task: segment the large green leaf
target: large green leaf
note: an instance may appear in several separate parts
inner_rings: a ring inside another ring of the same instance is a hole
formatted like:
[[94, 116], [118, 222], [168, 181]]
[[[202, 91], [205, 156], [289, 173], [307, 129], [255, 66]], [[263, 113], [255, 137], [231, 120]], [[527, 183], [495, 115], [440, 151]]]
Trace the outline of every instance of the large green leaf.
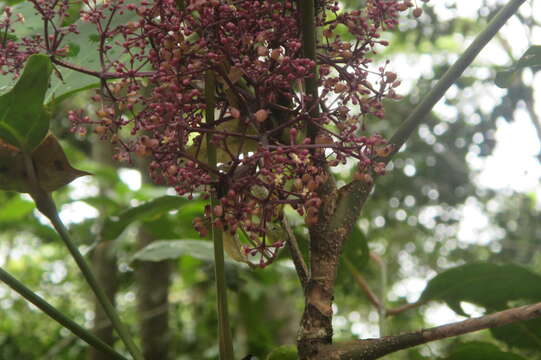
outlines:
[[7, 3], [7, 5], [14, 5], [22, 2], [26, 0], [0, 0], [0, 4], [4, 3], [3, 2]]
[[110, 216], [105, 220], [101, 235], [103, 240], [114, 240], [123, 232], [126, 227], [135, 221], [139, 220], [148, 219], [161, 215], [170, 211], [178, 209], [189, 202], [187, 200], [177, 196], [163, 196], [135, 207], [129, 209], [115, 216]]
[[512, 83], [515, 78], [523, 69], [528, 67], [535, 71], [541, 69], [541, 45], [535, 45], [530, 47], [514, 65], [510, 67], [500, 71], [496, 75], [495, 82], [498, 87], [505, 88], [510, 87]]
[[80, 19], [80, 12], [83, 7], [83, 1], [81, 0], [74, 0], [76, 1], [71, 1], [68, 5], [68, 10], [67, 15], [64, 19], [62, 23], [62, 26], [68, 26], [74, 23]]
[[541, 276], [517, 265], [510, 264], [502, 265], [487, 263], [477, 263], [459, 266], [443, 272], [430, 280], [419, 301], [439, 300], [443, 301], [458, 314], [467, 316], [460, 305], [461, 301], [473, 303], [484, 307], [489, 311], [501, 310], [507, 307], [507, 301], [522, 300], [537, 301], [541, 300]]
[[541, 350], [541, 319], [533, 319], [527, 321], [506, 325], [501, 327], [493, 328], [490, 330], [494, 338], [504, 342], [508, 345], [514, 347], [528, 349], [534, 349]]
[[475, 341], [473, 342], [464, 343], [453, 346], [448, 357], [446, 357], [446, 360], [526, 360], [522, 357], [512, 353], [503, 351], [493, 344], [484, 342], [479, 342]]
[[[102, 70], [101, 68], [99, 51], [99, 35], [94, 24], [77, 20], [74, 24], [78, 26], [79, 34], [69, 34], [64, 37], [63, 44], [69, 45], [71, 56], [62, 59], [75, 66], [98, 72]], [[51, 83], [51, 90], [46, 100], [47, 103], [58, 103], [67, 98], [81, 91], [99, 87], [101, 81], [96, 77], [59, 66], [57, 68], [60, 72], [62, 78], [54, 77]], [[135, 11], [126, 11], [115, 14], [110, 24], [110, 28], [136, 20], [138, 16]], [[107, 43], [114, 47], [108, 51], [108, 58], [121, 61], [129, 59], [127, 55], [122, 54], [122, 49], [114, 43], [116, 39]], [[138, 0], [131, 3], [138, 3]]]
[[169, 239], [173, 240], [183, 238], [199, 238], [199, 233], [193, 228], [193, 218], [202, 216], [204, 211], [204, 207], [208, 202], [193, 200], [184, 204], [178, 213], [170, 216], [162, 216], [149, 220], [144, 221], [143, 225], [146, 231], [152, 234], [153, 238], [165, 240]]
[[44, 108], [43, 103], [49, 84], [49, 80], [52, 69], [52, 65], [48, 56], [38, 54], [30, 56], [22, 74], [19, 78], [15, 86], [7, 93], [0, 97], [0, 136], [4, 141], [30, 153], [44, 139], [48, 131], [49, 125], [50, 115]]
[[[182, 240], [161, 240], [155, 241], [139, 251], [133, 256], [133, 260], [148, 261], [156, 262], [159, 261], [177, 259], [183, 256], [189, 256], [207, 262], [214, 262], [214, 252], [213, 243], [205, 240], [189, 239]], [[240, 264], [226, 256], [225, 261], [230, 264]]]

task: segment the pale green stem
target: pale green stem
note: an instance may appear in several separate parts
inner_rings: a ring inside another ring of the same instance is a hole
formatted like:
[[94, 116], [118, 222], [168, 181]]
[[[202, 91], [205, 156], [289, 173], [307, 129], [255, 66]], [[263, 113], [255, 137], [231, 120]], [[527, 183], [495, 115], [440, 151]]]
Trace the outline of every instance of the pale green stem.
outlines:
[[[223, 243], [223, 235], [221, 230], [216, 228], [213, 223], [214, 222], [213, 209], [218, 203], [216, 193], [212, 193], [210, 202], [212, 226], [211, 224], [211, 234], [214, 246], [215, 274], [217, 297], [218, 323], [220, 360], [234, 360], [232, 341], [229, 320], [227, 300], [227, 290], [225, 276], [225, 267]], [[212, 124], [215, 120], [215, 89], [216, 83], [214, 73], [210, 70], [206, 72], [205, 83], [205, 93], [206, 105], [205, 118], [207, 123]], [[215, 145], [211, 143], [209, 135], [207, 138], [207, 147], [208, 165], [215, 169], [217, 164], [217, 155]]]
[[110, 320], [127, 349], [135, 360], [144, 360], [143, 356], [133, 341], [127, 329], [120, 320], [113, 306], [106, 295], [102, 287], [100, 286], [86, 261], [79, 251], [77, 247], [71, 239], [67, 230], [61, 220], [51, 195], [40, 187], [37, 178], [32, 160], [29, 155], [24, 154], [25, 168], [28, 174], [31, 190], [30, 194], [34, 200], [39, 211], [49, 219], [63, 241], [82, 273]]
[[7, 284], [12, 289], [53, 319], [69, 330], [78, 337], [90, 345], [106, 354], [113, 356], [114, 359], [123, 360], [127, 359], [121, 355], [90, 332], [82, 327], [66, 316], [38, 295], [21, 283], [2, 268], [0, 268], [0, 280]]

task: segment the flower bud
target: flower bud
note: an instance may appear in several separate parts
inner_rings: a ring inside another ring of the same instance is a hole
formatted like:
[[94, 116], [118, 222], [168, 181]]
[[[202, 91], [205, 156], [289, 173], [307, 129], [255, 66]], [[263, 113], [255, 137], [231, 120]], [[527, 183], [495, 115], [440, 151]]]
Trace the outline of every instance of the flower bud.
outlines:
[[321, 133], [316, 136], [315, 143], [321, 145], [326, 145], [333, 144], [334, 142], [331, 136], [325, 133]]
[[389, 71], [385, 73], [386, 81], [388, 83], [392, 83], [396, 80], [397, 76], [398, 75], [394, 72], [391, 72]]
[[102, 135], [106, 132], [107, 128], [104, 126], [97, 126], [94, 130], [93, 132], [96, 134], [101, 136]]
[[258, 123], [261, 123], [268, 119], [268, 111], [264, 109], [259, 109], [255, 114], [255, 118]]
[[220, 205], [216, 205], [213, 210], [213, 212], [214, 216], [219, 217], [221, 217], [223, 214], [223, 207]]
[[230, 109], [231, 116], [236, 119], [239, 119], [241, 114], [240, 115], [240, 111], [236, 108], [232, 107]]
[[347, 90], [347, 86], [345, 84], [341, 83], [337, 83], [334, 88], [334, 92], [337, 93], [341, 93]]

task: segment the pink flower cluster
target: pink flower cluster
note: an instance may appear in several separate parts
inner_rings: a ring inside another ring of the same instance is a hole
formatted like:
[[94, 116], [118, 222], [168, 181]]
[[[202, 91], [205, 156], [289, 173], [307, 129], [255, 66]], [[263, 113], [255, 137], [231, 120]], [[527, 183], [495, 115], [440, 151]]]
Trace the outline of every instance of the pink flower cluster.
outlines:
[[[366, 133], [367, 119], [384, 117], [383, 98], [396, 99], [397, 75], [384, 66], [374, 67], [370, 56], [389, 43], [381, 38], [381, 32], [397, 26], [399, 13], [413, 6], [410, 1], [366, 0], [363, 10], [341, 11], [337, 2], [319, 0], [316, 25], [319, 36], [315, 58], [304, 58], [298, 2], [291, 0], [243, 0], [233, 1], [207, 0], [105, 1], [83, 0], [82, 20], [96, 25], [102, 71], [78, 69], [103, 79], [102, 92], [94, 97], [98, 108], [95, 121], [74, 110], [70, 115], [77, 128], [94, 122], [94, 132], [118, 145], [117, 159], [125, 160], [133, 154], [150, 158], [150, 174], [156, 182], [173, 186], [180, 195], [214, 194], [220, 203], [205, 214], [215, 226], [233, 234], [243, 231], [251, 243], [249, 250], [264, 253], [268, 247], [277, 249], [281, 244], [266, 244], [268, 224], [281, 220], [284, 205], [289, 205], [305, 218], [307, 226], [317, 223], [321, 201], [317, 190], [329, 178], [328, 168], [355, 158], [358, 163], [356, 179], [370, 184], [373, 173], [381, 174], [386, 170], [379, 160], [393, 150], [380, 135]], [[77, 31], [75, 26], [50, 33], [45, 47], [57, 64], [77, 69], [57, 57], [63, 31]], [[45, 20], [53, 24], [67, 9], [39, 0], [31, 0]], [[317, 77], [318, 97], [314, 99], [305, 93], [305, 79]], [[114, 17], [131, 12], [135, 20], [114, 26]], [[206, 222], [199, 218], [194, 224], [202, 235], [206, 234]], [[111, 56], [113, 44], [123, 49], [122, 56]], [[216, 149], [217, 163], [209, 162], [208, 151]], [[215, 115], [213, 121], [204, 115], [210, 111]]]
[[18, 23], [22, 24], [25, 20], [21, 14], [14, 14], [11, 7], [5, 7], [0, 14], [0, 75], [12, 74], [15, 78], [22, 68], [27, 57], [35, 53], [39, 52], [41, 40], [38, 36], [37, 38], [25, 37], [19, 40], [15, 33], [14, 25]]

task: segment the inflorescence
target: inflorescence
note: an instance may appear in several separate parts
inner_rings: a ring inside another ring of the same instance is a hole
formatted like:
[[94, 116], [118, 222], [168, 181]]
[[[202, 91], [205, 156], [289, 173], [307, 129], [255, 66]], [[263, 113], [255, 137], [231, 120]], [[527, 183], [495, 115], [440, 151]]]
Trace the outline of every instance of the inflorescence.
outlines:
[[[298, 4], [294, 0], [205, 0], [107, 1], [83, 0], [80, 22], [94, 24], [98, 34], [97, 45], [100, 69], [86, 69], [71, 65], [64, 55], [69, 49], [61, 42], [66, 34], [78, 32], [78, 23], [60, 27], [69, 10], [69, 1], [30, 0], [41, 15], [48, 33], [14, 41], [9, 37], [13, 21], [23, 21], [6, 8], [0, 22], [0, 72], [16, 73], [27, 56], [38, 51], [51, 54], [54, 63], [98, 77], [103, 85], [93, 98], [97, 110], [95, 116], [86, 116], [80, 109], [69, 113], [75, 131], [84, 132], [88, 124], [93, 124], [93, 132], [117, 146], [115, 158], [129, 161], [133, 155], [150, 158], [150, 173], [155, 182], [172, 186], [181, 195], [216, 196], [218, 203], [212, 209], [208, 206], [204, 218], [194, 219], [194, 225], [203, 237], [207, 232], [208, 222], [234, 236], [241, 230], [251, 244], [245, 248], [247, 254], [262, 254], [261, 267], [270, 262], [284, 241], [267, 241], [268, 225], [281, 220], [284, 205], [289, 205], [305, 218], [307, 226], [317, 223], [321, 200], [318, 190], [330, 177], [328, 169], [354, 158], [357, 162], [355, 179], [371, 184], [374, 174], [384, 174], [386, 165], [380, 160], [393, 151], [392, 147], [380, 134], [367, 134], [366, 123], [369, 118], [384, 118], [383, 99], [398, 99], [395, 89], [400, 83], [395, 72], [372, 65], [372, 55], [389, 44], [381, 36], [382, 31], [396, 29], [399, 13], [414, 7], [410, 1], [366, 0], [363, 10], [343, 11], [336, 2], [319, 0], [316, 25], [318, 36], [315, 58], [304, 58]], [[305, 79], [313, 77], [317, 81], [318, 95], [315, 99], [305, 92]], [[208, 151], [216, 149], [217, 163], [209, 162]], [[211, 122], [204, 115], [212, 105], [215, 120]], [[116, 22], [117, 17], [130, 18], [128, 22]], [[413, 16], [420, 17], [420, 8], [414, 8]], [[213, 78], [215, 91], [205, 91], [211, 84]], [[115, 47], [123, 50], [120, 55], [112, 52]]]

